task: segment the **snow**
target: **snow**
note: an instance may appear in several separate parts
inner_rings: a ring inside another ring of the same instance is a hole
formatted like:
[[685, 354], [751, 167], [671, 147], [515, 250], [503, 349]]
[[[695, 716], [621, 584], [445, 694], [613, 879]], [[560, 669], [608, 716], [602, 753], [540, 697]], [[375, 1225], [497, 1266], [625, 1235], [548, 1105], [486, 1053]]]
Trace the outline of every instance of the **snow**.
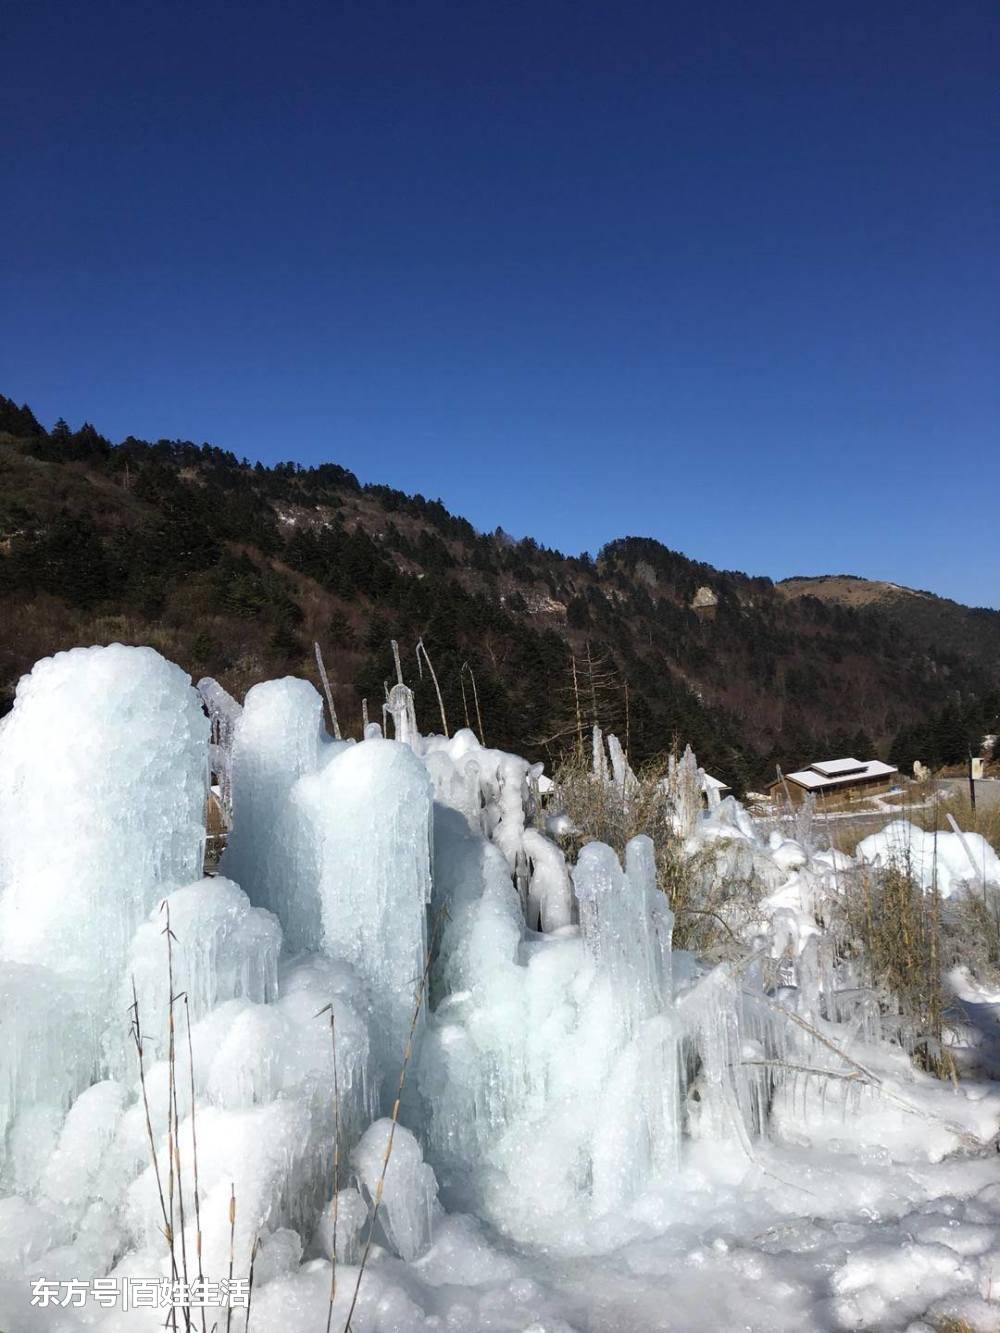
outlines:
[[898, 772], [896, 768], [881, 761], [873, 760], [862, 763], [853, 759], [817, 762], [806, 769], [793, 772], [786, 775], [789, 779], [810, 790], [827, 790], [842, 786], [850, 786], [860, 781], [889, 776]]
[[843, 759], [819, 761], [811, 765], [811, 769], [826, 777], [834, 777], [850, 773], [859, 773], [867, 767], [867, 763], [853, 758], [843, 758]]
[[971, 884], [1000, 884], [1000, 858], [983, 836], [973, 832], [928, 832], [904, 820], [897, 820], [864, 839], [856, 849], [857, 859], [874, 866], [894, 865], [913, 874], [925, 889], [935, 888], [944, 899], [963, 893]]
[[[481, 744], [467, 728], [450, 737], [421, 735], [409, 689], [396, 684], [386, 702], [395, 740], [330, 741], [319, 693], [294, 678], [256, 686], [240, 706], [147, 650], [116, 647], [60, 653], [25, 678], [0, 737], [0, 1326], [13, 1331], [162, 1328], [163, 1310], [31, 1305], [33, 1279], [170, 1279], [164, 1210], [172, 1213], [177, 1267], [246, 1278], [254, 1253], [253, 1329], [289, 1333], [326, 1327], [337, 1252], [332, 1329], [343, 1329], [355, 1292], [354, 1333], [603, 1333], [663, 1330], [940, 1329], [948, 1319], [1000, 1329], [1000, 1189], [995, 1176], [1000, 1087], [989, 1080], [1000, 991], [955, 968], [956, 1039], [979, 1043], [957, 1087], [916, 1069], [830, 932], [831, 907], [849, 882], [906, 854], [923, 882], [951, 895], [999, 877], [995, 854], [974, 834], [924, 834], [901, 821], [861, 844], [858, 860], [817, 848], [806, 809], [791, 832], [766, 835], [733, 797], [702, 806], [707, 781], [691, 751], [671, 763], [663, 782], [680, 858], [729, 885], [758, 884], [752, 913], [718, 900], [743, 961], [712, 961], [678, 950], [650, 839], [633, 837], [621, 856], [597, 841], [568, 856], [570, 825], [539, 765]], [[233, 827], [220, 875], [201, 878], [209, 760], [232, 791]], [[594, 731], [594, 776], [627, 805], [638, 783], [621, 744]]]

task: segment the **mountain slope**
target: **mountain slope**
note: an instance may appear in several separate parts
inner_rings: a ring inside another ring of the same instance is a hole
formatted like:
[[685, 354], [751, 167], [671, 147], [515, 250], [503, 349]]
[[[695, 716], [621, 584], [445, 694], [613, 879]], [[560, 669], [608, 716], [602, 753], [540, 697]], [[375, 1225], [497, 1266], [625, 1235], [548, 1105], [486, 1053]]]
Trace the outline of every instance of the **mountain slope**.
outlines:
[[889, 582], [869, 580], [851, 575], [787, 578], [775, 586], [789, 598], [814, 597], [826, 603], [855, 608], [871, 608], [906, 632], [980, 662], [988, 670], [1000, 656], [1000, 613], [990, 609], [969, 607], [926, 591], [913, 589]]
[[919, 594], [919, 616], [876, 594], [859, 605], [834, 595], [824, 580], [780, 584], [695, 562], [649, 538], [628, 537], [608, 544], [596, 558], [570, 556], [498, 533], [484, 535], [434, 501], [359, 481], [335, 463], [305, 470], [290, 462], [266, 469], [221, 450], [184, 442], [107, 441], [91, 426], [45, 432], [28, 410], [0, 398], [0, 708], [9, 707], [17, 677], [39, 656], [82, 642], [149, 642], [197, 675], [213, 674], [238, 696], [258, 680], [285, 673], [313, 674], [311, 643], [322, 643], [345, 733], [359, 732], [363, 697], [376, 719], [392, 664], [389, 640], [396, 638], [426, 726], [439, 710], [429, 672], [418, 675], [414, 646], [422, 636], [437, 672], [450, 728], [476, 721], [476, 698], [487, 741], [553, 761], [595, 719], [627, 738], [639, 764], [690, 740], [706, 764], [739, 788], [823, 752], [891, 747], [894, 737], [941, 715], [940, 745], [952, 749], [989, 725], [995, 706], [1000, 617]]

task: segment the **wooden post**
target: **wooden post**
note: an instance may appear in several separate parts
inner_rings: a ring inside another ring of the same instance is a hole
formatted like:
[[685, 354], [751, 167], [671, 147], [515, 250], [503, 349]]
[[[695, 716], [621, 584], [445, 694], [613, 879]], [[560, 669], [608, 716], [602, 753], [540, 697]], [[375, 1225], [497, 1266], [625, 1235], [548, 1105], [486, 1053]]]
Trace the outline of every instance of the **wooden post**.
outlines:
[[973, 822], [976, 823], [976, 799], [975, 780], [973, 774], [973, 756], [970, 748], [968, 759], [968, 776], [971, 807]]
[[776, 771], [778, 778], [782, 784], [784, 790], [787, 803], [790, 814], [794, 813], [794, 804], [790, 792], [786, 778], [781, 769], [780, 765], [776, 765]]

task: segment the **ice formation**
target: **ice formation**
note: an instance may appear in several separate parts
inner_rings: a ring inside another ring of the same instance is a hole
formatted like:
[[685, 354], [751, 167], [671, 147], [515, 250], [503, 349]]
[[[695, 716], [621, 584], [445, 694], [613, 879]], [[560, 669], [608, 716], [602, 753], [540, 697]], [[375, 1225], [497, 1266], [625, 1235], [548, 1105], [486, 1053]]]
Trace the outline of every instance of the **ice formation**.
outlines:
[[855, 854], [861, 861], [875, 865], [893, 865], [914, 875], [926, 890], [935, 887], [943, 899], [955, 896], [970, 886], [1000, 885], [1000, 858], [983, 836], [974, 832], [928, 832], [904, 820], [896, 820], [860, 842]]
[[371, 739], [336, 756], [319, 775], [301, 782], [295, 791], [313, 836], [321, 921], [321, 949], [330, 955], [351, 962], [365, 982], [384, 1057], [387, 1078], [404, 1051], [427, 951], [427, 907], [431, 898], [431, 787], [425, 768], [407, 747], [391, 741]]
[[[362, 743], [330, 741], [316, 689], [295, 678], [254, 686], [241, 709], [212, 681], [198, 687], [151, 650], [113, 647], [57, 655], [26, 677], [0, 734], [0, 1323], [10, 1330], [163, 1327], [163, 1310], [30, 1305], [31, 1281], [215, 1278], [254, 1275], [254, 1329], [285, 1333], [326, 1326], [335, 1257], [339, 1261], [331, 1327], [342, 1329], [355, 1295], [354, 1333], [507, 1328], [552, 1333], [611, 1327], [627, 1305], [632, 1329], [902, 1327], [917, 1316], [982, 1319], [1000, 1261], [1000, 1197], [980, 1148], [996, 1133], [1000, 1096], [983, 1084], [964, 1092], [917, 1072], [901, 1047], [887, 1042], [877, 1004], [827, 928], [839, 888], [864, 865], [816, 846], [807, 810], [795, 827], [767, 833], [734, 799], [703, 801], [704, 778], [689, 750], [663, 778], [679, 858], [734, 943], [733, 958], [715, 963], [678, 950], [652, 842], [635, 836], [622, 852], [580, 840], [538, 765], [483, 745], [468, 728], [450, 737], [420, 735], [411, 692], [400, 681], [387, 695], [394, 740], [369, 723]], [[996, 867], [974, 835], [938, 835], [932, 870], [943, 893], [991, 880]], [[203, 876], [204, 806], [210, 765], [232, 797], [233, 827], [219, 875]], [[593, 776], [627, 806], [638, 787], [621, 744], [594, 731]], [[875, 872], [905, 843], [926, 882], [928, 845], [893, 825], [858, 853]]]
[[[282, 940], [280, 925], [271, 913], [253, 907], [238, 885], [218, 875], [172, 890], [134, 934], [126, 968], [127, 983], [119, 998], [120, 1012], [125, 1013], [137, 998], [141, 1016], [164, 1014], [169, 1002], [168, 976], [164, 966], [164, 932], [168, 918], [173, 939], [173, 960], [178, 980], [182, 982], [187, 1013], [195, 1023], [225, 1001], [246, 998], [262, 1005], [277, 998], [278, 961]], [[162, 1031], [155, 1027], [145, 1037], [150, 1050], [164, 1056]], [[123, 1031], [123, 1054], [118, 1068], [134, 1059], [132, 1044]]]
[[527, 911], [527, 925], [550, 933], [573, 923], [574, 907], [571, 881], [564, 854], [558, 846], [536, 829], [528, 829], [523, 834], [522, 843], [529, 862], [530, 872]]
[[213, 678], [205, 677], [200, 680], [197, 686], [209, 718], [211, 730], [210, 762], [212, 772], [218, 780], [218, 791], [220, 803], [228, 824], [231, 824], [233, 802], [232, 797], [232, 753], [236, 726], [242, 713], [242, 706]]
[[[13, 710], [0, 733], [0, 962], [5, 1046], [0, 1128], [38, 1104], [63, 1107], [91, 1073], [106, 1068], [105, 1044], [125, 1025], [118, 1000], [131, 941], [141, 922], [169, 889], [200, 877], [204, 852], [208, 722], [187, 676], [152, 650], [119, 646], [74, 650], [43, 660], [20, 682]], [[65, 1040], [68, 1022], [75, 1036]]]
[[405, 1260], [413, 1260], [429, 1246], [438, 1209], [436, 1180], [432, 1169], [425, 1163], [419, 1142], [411, 1131], [387, 1119], [380, 1119], [369, 1126], [351, 1154], [351, 1161], [362, 1196], [367, 1202], [369, 1211], [373, 1212], [376, 1198], [380, 1201], [379, 1221], [384, 1237], [395, 1253]]
[[432, 791], [427, 771], [407, 745], [373, 738], [359, 744], [328, 741], [322, 729], [322, 701], [311, 685], [295, 679], [256, 686], [249, 693], [234, 739], [235, 826], [221, 868], [238, 880], [253, 902], [278, 916], [288, 948], [315, 951], [351, 963], [365, 982], [388, 1077], [392, 1061], [404, 1048], [427, 948], [427, 908], [431, 894], [430, 856]]
[[291, 948], [316, 948], [319, 942], [320, 925], [311, 842], [303, 828], [303, 816], [292, 795], [299, 778], [316, 773], [326, 755], [342, 747], [327, 739], [323, 726], [323, 700], [313, 686], [304, 680], [290, 678], [256, 685], [247, 694], [242, 715], [235, 725], [232, 752], [234, 825], [219, 869], [239, 884], [253, 904], [277, 914]]

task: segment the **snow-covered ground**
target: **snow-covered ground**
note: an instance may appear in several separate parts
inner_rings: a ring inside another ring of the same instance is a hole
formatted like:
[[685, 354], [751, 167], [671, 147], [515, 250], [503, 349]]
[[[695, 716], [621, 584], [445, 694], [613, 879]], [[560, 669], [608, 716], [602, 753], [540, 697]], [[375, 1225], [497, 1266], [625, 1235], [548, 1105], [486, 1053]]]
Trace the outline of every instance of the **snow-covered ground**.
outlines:
[[[192, 1328], [284, 1333], [351, 1327], [358, 1333], [867, 1329], [1000, 1329], [1000, 1085], [993, 1083], [1000, 997], [959, 967], [949, 979], [961, 1007], [953, 1029], [965, 1078], [945, 1083], [916, 1070], [851, 961], [832, 949], [831, 904], [864, 865], [873, 874], [902, 854], [955, 901], [1000, 877], [995, 854], [964, 837], [928, 852], [900, 827], [868, 840], [859, 862], [776, 831], [767, 837], [731, 797], [703, 812], [698, 767], [689, 754], [666, 777], [678, 855], [733, 884], [758, 885], [753, 914], [738, 920], [739, 956], [715, 965], [672, 947], [673, 917], [657, 885], [653, 843], [637, 836], [620, 858], [596, 842], [567, 863], [559, 811], [541, 807], [541, 767], [482, 745], [473, 734], [421, 736], [406, 686], [390, 691], [391, 742], [373, 725], [361, 744], [327, 737], [320, 695], [304, 680], [255, 686], [242, 709], [211, 681], [198, 686], [151, 650], [116, 646], [65, 653], [37, 664], [0, 729], [0, 1329]], [[201, 878], [209, 760], [234, 823], [218, 877]], [[595, 737], [595, 777], [627, 804], [636, 783], [617, 741]], [[232, 1317], [210, 1285], [234, 1277]], [[184, 1308], [193, 1283], [209, 1306]]]

